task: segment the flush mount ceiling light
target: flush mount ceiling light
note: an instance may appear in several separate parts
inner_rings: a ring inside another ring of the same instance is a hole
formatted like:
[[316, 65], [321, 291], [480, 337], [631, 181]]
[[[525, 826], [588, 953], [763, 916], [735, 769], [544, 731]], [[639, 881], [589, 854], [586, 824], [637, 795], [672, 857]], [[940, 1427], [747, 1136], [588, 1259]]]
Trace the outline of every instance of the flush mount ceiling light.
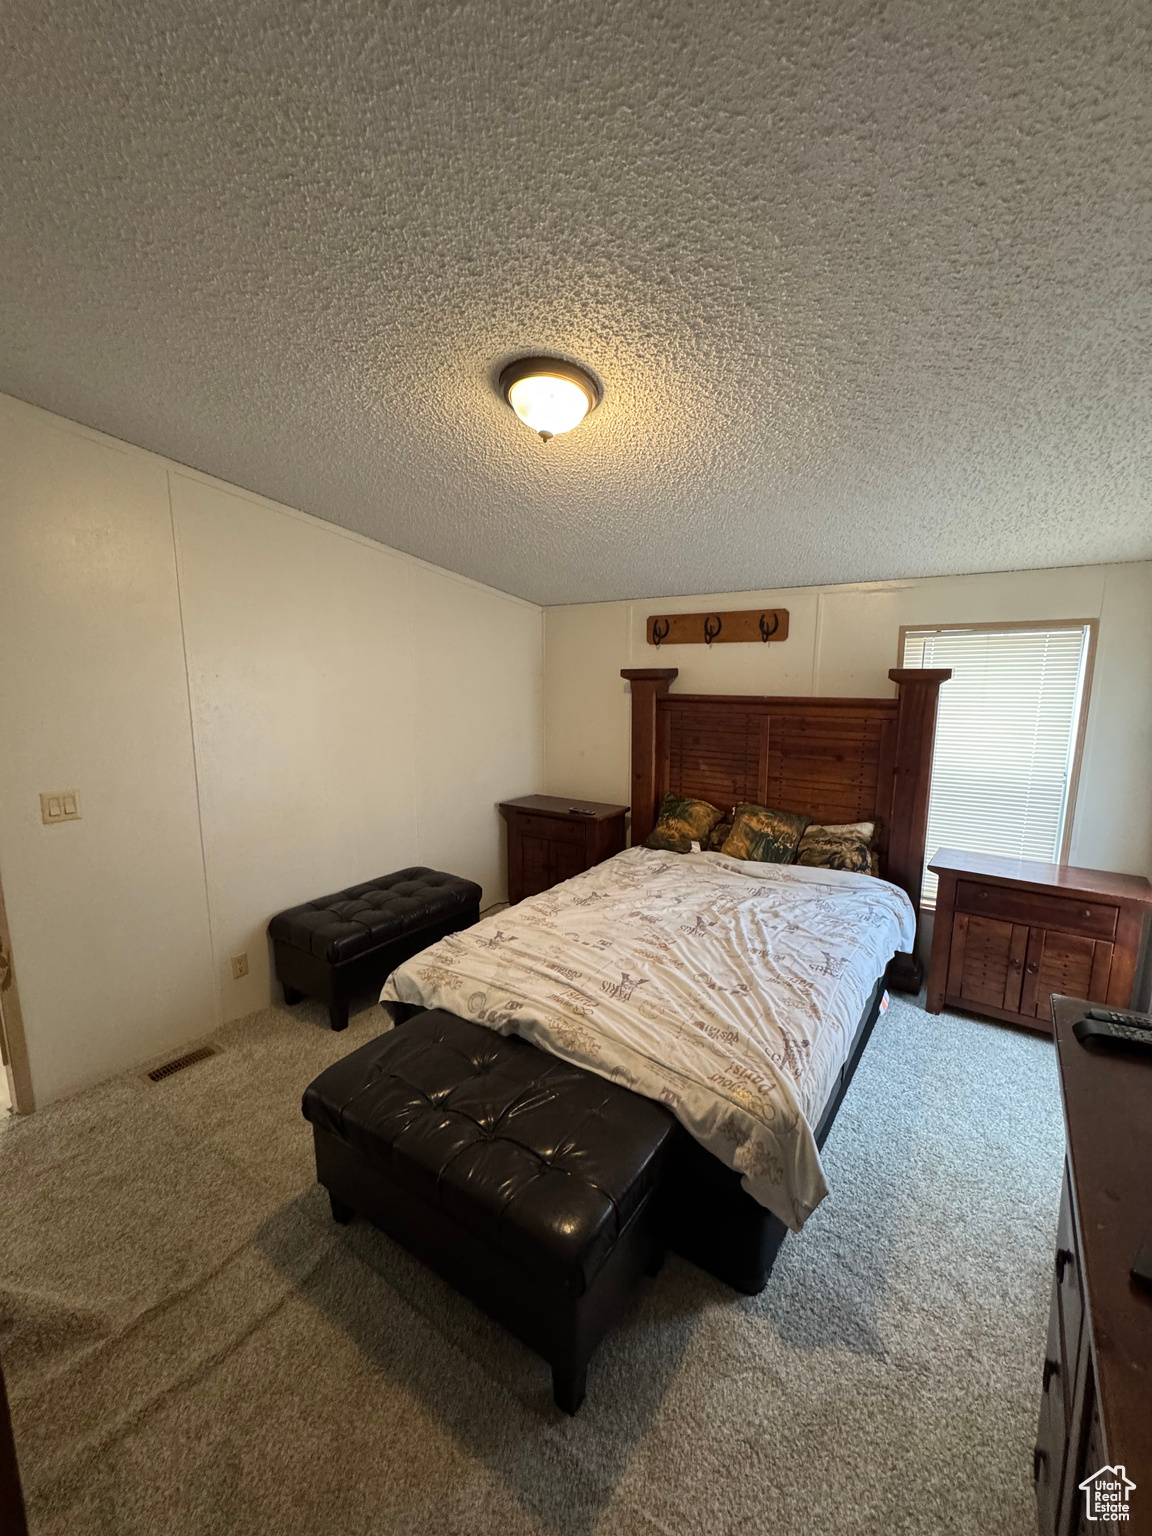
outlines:
[[601, 387], [589, 372], [575, 364], [553, 357], [526, 357], [512, 362], [499, 374], [500, 393], [522, 422], [547, 442], [552, 437], [572, 430], [600, 403]]

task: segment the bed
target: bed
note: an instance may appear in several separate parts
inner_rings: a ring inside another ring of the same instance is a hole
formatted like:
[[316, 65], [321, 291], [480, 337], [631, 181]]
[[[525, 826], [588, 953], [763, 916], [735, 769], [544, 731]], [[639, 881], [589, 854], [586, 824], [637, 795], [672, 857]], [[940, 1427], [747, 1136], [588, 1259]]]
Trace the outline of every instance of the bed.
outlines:
[[[668, 1201], [670, 1245], [744, 1292], [761, 1290], [785, 1231], [799, 1229], [827, 1191], [818, 1153], [883, 1003], [885, 983], [915, 990], [923, 973], [914, 954], [938, 688], [949, 672], [894, 669], [895, 699], [758, 698], [672, 694], [673, 669], [626, 670], [632, 690], [632, 847], [569, 881], [433, 946], [396, 970], [384, 988], [382, 1002], [401, 1011], [435, 1007], [510, 1034], [667, 1105], [684, 1127]], [[880, 877], [837, 870], [748, 863], [713, 852], [667, 853], [642, 848], [664, 793], [702, 799], [725, 808], [743, 800], [807, 814], [821, 822], [875, 821]]]

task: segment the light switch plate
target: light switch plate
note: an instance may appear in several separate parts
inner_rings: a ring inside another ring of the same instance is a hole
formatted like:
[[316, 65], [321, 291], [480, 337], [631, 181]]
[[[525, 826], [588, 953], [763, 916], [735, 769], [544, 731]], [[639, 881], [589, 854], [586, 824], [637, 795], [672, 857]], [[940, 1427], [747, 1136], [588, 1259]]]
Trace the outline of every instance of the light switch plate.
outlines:
[[81, 819], [80, 798], [77, 790], [43, 793], [39, 794], [43, 824], [55, 824], [61, 822]]

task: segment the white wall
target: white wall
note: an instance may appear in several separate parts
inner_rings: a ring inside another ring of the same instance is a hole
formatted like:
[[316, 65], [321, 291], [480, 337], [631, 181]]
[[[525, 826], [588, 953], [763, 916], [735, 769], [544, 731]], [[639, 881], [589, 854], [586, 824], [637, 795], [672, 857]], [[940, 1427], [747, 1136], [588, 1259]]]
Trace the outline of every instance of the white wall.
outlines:
[[[1070, 850], [1070, 863], [1152, 876], [1152, 562], [1132, 564], [690, 597], [550, 608], [545, 611], [545, 780], [547, 792], [625, 802], [629, 800], [629, 691], [619, 674], [621, 667], [678, 666], [675, 689], [690, 692], [890, 697], [894, 690], [886, 674], [896, 664], [900, 625], [1098, 617], [1100, 628], [1083, 761]], [[791, 615], [789, 640], [765, 645], [663, 646], [658, 651], [646, 642], [646, 618], [653, 613], [763, 607], [786, 607]]]
[[[279, 908], [410, 863], [426, 863], [479, 880], [489, 902], [505, 896], [497, 800], [541, 787], [542, 641], [540, 609], [0, 396], [0, 858], [34, 1088], [38, 1104], [171, 1048], [270, 1001], [266, 921]], [[40, 824], [39, 792], [78, 788], [84, 819], [52, 827]], [[245, 951], [251, 974], [233, 982], [229, 958]]]
[[[33, 1085], [38, 1102], [202, 1032], [216, 1017], [167, 478], [163, 464], [0, 399], [0, 861]], [[41, 824], [39, 792], [71, 789], [80, 790], [82, 820], [54, 826]]]

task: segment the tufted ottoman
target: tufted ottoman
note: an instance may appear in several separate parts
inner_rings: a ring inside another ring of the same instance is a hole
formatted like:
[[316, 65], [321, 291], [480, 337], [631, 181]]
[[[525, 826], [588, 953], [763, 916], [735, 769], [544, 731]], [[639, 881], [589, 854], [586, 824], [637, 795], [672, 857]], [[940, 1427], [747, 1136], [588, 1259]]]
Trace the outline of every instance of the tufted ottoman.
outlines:
[[343, 1223], [359, 1212], [388, 1233], [551, 1362], [557, 1406], [574, 1414], [583, 1398], [588, 1361], [601, 1337], [625, 1311], [643, 1272], [657, 1269], [663, 1252], [657, 1197], [661, 1174], [678, 1129], [665, 1108], [531, 1046], [438, 1010], [422, 1013], [328, 1068], [305, 1091], [302, 1110], [313, 1126], [318, 1180], [328, 1188], [334, 1217]]
[[284, 911], [271, 920], [268, 931], [273, 942], [276, 973], [289, 1005], [308, 995], [327, 1001], [333, 1031], [347, 1027], [349, 999], [356, 993], [381, 986], [396, 966], [441, 938], [478, 921], [481, 887], [472, 881], [423, 867], [411, 867]]

